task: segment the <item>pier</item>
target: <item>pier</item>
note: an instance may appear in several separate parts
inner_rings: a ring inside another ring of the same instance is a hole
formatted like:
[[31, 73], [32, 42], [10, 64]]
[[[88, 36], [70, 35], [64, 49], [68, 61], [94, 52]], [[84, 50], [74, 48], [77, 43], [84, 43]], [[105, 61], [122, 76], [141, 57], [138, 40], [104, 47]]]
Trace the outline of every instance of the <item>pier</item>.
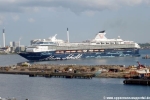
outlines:
[[38, 76], [50, 78], [52, 77], [63, 78], [74, 78], [87, 79], [92, 79], [94, 76], [94, 74], [88, 73], [84, 73], [78, 74], [80, 73], [76, 74], [78, 73], [29, 73], [29, 77], [37, 77]]
[[45, 77], [49, 78], [53, 77], [62, 78], [72, 78], [87, 79], [92, 79], [95, 75], [92, 73], [60, 73], [46, 72], [10, 72], [4, 71], [2, 72], [1, 70], [0, 74], [14, 74], [25, 75], [29, 75], [29, 77]]
[[124, 84], [128, 84], [139, 85], [146, 85], [150, 86], [150, 79], [127, 79], [123, 81]]
[[148, 68], [150, 67], [144, 68], [139, 68], [142, 66], [131, 66], [125, 67], [125, 65], [79, 65], [71, 64], [73, 65], [57, 64], [32, 64], [25, 62], [27, 63], [18, 63], [17, 65], [5, 66], [1, 66], [0, 69], [0, 74], [14, 74], [23, 75], [27, 75], [30, 77], [39, 77], [60, 78], [75, 78], [86, 79], [90, 79], [94, 77], [101, 78], [132, 78], [133, 76], [150, 77], [149, 69]]
[[61, 65], [54, 64], [56, 65], [44, 64], [34, 64], [30, 65], [27, 63], [19, 63], [19, 64], [11, 66], [6, 66], [0, 67], [0, 74], [9, 74], [28, 75], [30, 77], [38, 77], [61, 78], [69, 78], [88, 79], [93, 79], [91, 78], [96, 77], [116, 78], [118, 77], [119, 78], [124, 77], [125, 73], [123, 72], [124, 68], [123, 65], [67, 65], [59, 64]]

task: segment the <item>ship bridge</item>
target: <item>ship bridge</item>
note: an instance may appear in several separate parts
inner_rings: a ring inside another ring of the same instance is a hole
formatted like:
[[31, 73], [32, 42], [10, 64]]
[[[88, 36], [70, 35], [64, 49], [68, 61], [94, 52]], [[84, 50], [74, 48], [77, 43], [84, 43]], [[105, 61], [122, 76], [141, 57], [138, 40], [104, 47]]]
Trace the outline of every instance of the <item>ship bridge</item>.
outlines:
[[106, 32], [104, 31], [100, 31], [95, 37], [92, 41], [91, 39], [91, 43], [96, 44], [103, 44], [101, 45], [105, 44], [103, 45], [108, 44], [123, 44], [127, 45], [132, 44], [136, 45], [136, 47], [140, 48], [139, 47], [138, 45], [137, 47], [137, 45], [138, 44], [133, 41], [125, 41], [120, 38], [120, 37], [119, 35], [117, 39], [107, 39], [105, 35], [106, 35]]
[[107, 41], [105, 42], [109, 41], [107, 42], [116, 41], [120, 41], [120, 42], [124, 40], [120, 39], [120, 36], [119, 35], [117, 39], [107, 39], [105, 35], [106, 35], [106, 32], [104, 31], [100, 31], [91, 42], [96, 42]]

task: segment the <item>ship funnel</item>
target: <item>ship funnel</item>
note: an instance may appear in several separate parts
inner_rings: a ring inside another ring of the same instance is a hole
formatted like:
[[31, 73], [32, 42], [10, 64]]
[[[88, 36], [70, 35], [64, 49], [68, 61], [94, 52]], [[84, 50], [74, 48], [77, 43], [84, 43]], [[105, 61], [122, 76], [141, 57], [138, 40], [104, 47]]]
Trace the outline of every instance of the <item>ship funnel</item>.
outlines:
[[103, 31], [99, 31], [99, 33], [104, 33], [105, 31], [104, 29]]
[[103, 31], [98, 31], [100, 32], [96, 35], [94, 40], [98, 41], [101, 40], [106, 40], [107, 38], [105, 36], [106, 32], [105, 34], [105, 30]]
[[69, 32], [67, 27], [67, 41], [69, 44]]
[[3, 47], [5, 47], [5, 29], [3, 29]]

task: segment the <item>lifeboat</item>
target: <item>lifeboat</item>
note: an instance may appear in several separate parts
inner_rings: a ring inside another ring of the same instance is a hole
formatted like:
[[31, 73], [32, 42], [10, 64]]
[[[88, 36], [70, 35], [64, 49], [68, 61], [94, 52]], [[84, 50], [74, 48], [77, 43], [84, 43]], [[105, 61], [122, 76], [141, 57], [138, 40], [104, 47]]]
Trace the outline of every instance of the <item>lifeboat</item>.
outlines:
[[75, 52], [77, 51], [70, 51], [74, 53]]
[[87, 50], [83, 50], [83, 52], [87, 52]]
[[96, 52], [100, 50], [94, 50]]
[[60, 51], [60, 53], [64, 53], [64, 51]]
[[99, 50], [103, 52], [105, 50]]
[[59, 53], [59, 51], [56, 51], [56, 53]]
[[89, 52], [93, 52], [93, 50], [89, 50]]
[[70, 51], [65, 51], [66, 53], [70, 53]]
[[78, 50], [77, 52], [82, 52], [82, 50]]

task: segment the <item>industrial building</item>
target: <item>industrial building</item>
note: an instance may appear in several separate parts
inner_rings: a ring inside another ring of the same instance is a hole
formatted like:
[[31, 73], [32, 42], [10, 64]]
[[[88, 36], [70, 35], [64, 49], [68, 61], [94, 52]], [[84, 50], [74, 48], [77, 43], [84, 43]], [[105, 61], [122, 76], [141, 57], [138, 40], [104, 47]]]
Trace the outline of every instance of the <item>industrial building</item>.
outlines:
[[6, 44], [5, 33], [5, 29], [3, 29], [2, 32], [2, 38], [3, 42], [2, 40], [3, 45], [1, 46], [0, 47], [0, 53], [4, 53], [4, 54], [8, 53], [6, 54], [10, 53], [14, 53], [26, 51], [25, 50], [26, 47], [24, 45], [20, 45], [20, 41], [14, 41], [9, 43], [11, 44], [7, 45]]

